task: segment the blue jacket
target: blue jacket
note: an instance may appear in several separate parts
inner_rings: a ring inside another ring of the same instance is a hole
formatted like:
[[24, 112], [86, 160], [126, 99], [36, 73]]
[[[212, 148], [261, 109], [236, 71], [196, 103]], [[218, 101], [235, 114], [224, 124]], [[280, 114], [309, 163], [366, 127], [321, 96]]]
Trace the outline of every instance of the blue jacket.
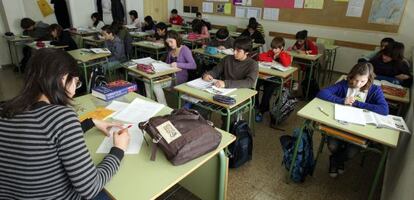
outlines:
[[[388, 105], [385, 99], [381, 88], [376, 85], [372, 85], [369, 89], [365, 102], [355, 101], [353, 105], [355, 107], [368, 110], [383, 115], [388, 115], [389, 110]], [[344, 104], [348, 89], [348, 80], [343, 80], [333, 85], [323, 89], [318, 93], [317, 97], [324, 100], [339, 104]]]

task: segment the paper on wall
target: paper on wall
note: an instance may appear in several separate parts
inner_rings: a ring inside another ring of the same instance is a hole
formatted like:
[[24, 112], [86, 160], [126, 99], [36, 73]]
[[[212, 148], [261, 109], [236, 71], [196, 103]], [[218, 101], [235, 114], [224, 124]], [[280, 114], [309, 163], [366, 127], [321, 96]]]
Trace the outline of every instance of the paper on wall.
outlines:
[[323, 9], [324, 0], [305, 0], [304, 4], [304, 8], [313, 9]]
[[214, 7], [212, 2], [203, 2], [202, 7], [203, 12], [206, 13], [213, 13]]
[[260, 19], [261, 17], [261, 8], [258, 8], [250, 7], [248, 8], [247, 9], [247, 13], [246, 18], [250, 18], [253, 17], [257, 19]]
[[351, 17], [361, 17], [362, 15], [363, 10], [365, 2], [365, 0], [349, 0], [348, 6], [346, 14], [346, 16]]
[[303, 8], [304, 4], [304, 0], [295, 0], [294, 4], [294, 8]]
[[241, 18], [245, 18], [246, 16], [246, 9], [243, 7], [236, 7], [235, 13], [235, 17]]
[[277, 8], [264, 8], [263, 15], [263, 19], [268, 20], [278, 20], [279, 18], [279, 11], [281, 11]]

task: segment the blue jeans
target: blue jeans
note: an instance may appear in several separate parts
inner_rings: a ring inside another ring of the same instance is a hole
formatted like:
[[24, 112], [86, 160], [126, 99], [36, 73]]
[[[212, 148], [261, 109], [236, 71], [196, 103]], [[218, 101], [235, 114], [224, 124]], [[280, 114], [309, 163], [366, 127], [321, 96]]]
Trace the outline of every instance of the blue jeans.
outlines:
[[98, 195], [91, 200], [111, 200], [111, 199], [108, 195], [103, 189], [99, 194], [98, 192]]

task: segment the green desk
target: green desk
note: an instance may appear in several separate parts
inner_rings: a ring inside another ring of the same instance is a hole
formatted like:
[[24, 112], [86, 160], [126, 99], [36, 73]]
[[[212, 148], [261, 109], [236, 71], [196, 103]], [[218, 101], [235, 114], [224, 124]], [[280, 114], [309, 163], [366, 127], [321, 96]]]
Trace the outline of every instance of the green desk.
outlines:
[[[221, 60], [222, 59], [226, 57], [228, 55], [221, 53], [219, 53], [212, 55], [205, 52], [205, 48], [195, 48], [197, 49], [192, 49], [193, 54], [197, 55], [196, 56], [196, 58], [201, 58], [205, 59], [209, 62], [214, 63], [219, 63]], [[263, 44], [255, 43], [253, 43], [252, 52], [259, 51], [259, 48], [263, 46]]]
[[45, 46], [44, 47], [40, 47], [36, 46], [36, 42], [26, 43], [26, 46], [30, 47], [33, 50], [38, 50], [44, 48], [50, 48], [63, 49], [69, 46], [66, 45], [60, 46], [51, 45], [50, 42], [51, 41], [43, 41], [45, 42]]
[[134, 77], [142, 81], [150, 84], [150, 89], [148, 98], [155, 100], [154, 93], [154, 84], [163, 82], [171, 80], [174, 82], [175, 80], [175, 73], [181, 71], [181, 69], [179, 68], [171, 68], [171, 70], [166, 70], [161, 72], [157, 72], [154, 74], [149, 74], [139, 70], [135, 67], [129, 67], [132, 66], [136, 66], [137, 64], [131, 61], [122, 64], [126, 71], [125, 76], [126, 74], [126, 80], [128, 80], [128, 74], [131, 73], [135, 76]]
[[95, 39], [95, 37], [93, 36], [84, 36], [86, 37], [82, 37], [83, 43], [83, 45], [89, 45], [89, 47], [93, 47], [98, 48], [105, 46], [104, 45], [105, 40], [103, 39]]
[[[308, 80], [307, 87], [305, 91], [305, 99], [307, 99], [308, 98], [310, 83], [314, 68], [317, 67], [319, 59], [322, 55], [322, 54], [313, 55], [301, 54], [296, 51], [289, 51], [289, 52], [293, 58], [293, 62], [297, 64], [301, 64], [305, 66], [310, 68], [308, 75]], [[299, 73], [299, 84], [301, 83], [302, 79], [302, 73], [303, 72]]]
[[137, 41], [141, 41], [142, 40], [146, 37], [154, 35], [154, 32], [152, 31], [150, 32], [130, 32], [131, 37], [137, 42]]
[[[18, 57], [19, 53], [18, 54], [17, 46], [22, 46], [35, 40], [35, 38], [30, 37], [14, 36], [8, 37], [10, 36], [2, 36], [7, 40], [10, 56], [12, 63], [13, 64], [17, 66], [18, 68], [19, 73], [21, 73], [21, 67], [19, 63], [20, 62]], [[14, 49], [14, 55], [16, 56], [13, 56], [13, 51]], [[13, 47], [13, 50], [12, 49]]]
[[190, 39], [188, 38], [188, 34], [184, 34], [183, 36], [182, 34], [183, 43], [188, 44], [191, 46], [191, 49], [196, 49], [194, 48], [198, 45], [196, 44], [200, 44], [204, 42], [205, 43], [210, 39], [206, 37], [201, 37], [194, 39]]
[[208, 92], [188, 86], [186, 83], [184, 83], [173, 88], [179, 92], [178, 99], [178, 107], [181, 107], [181, 103], [182, 95], [185, 94], [189, 96], [197, 98], [202, 100], [204, 102], [200, 102], [196, 104], [203, 108], [211, 111], [216, 112], [221, 115], [227, 117], [226, 126], [226, 131], [229, 131], [230, 125], [231, 116], [244, 109], [247, 108], [249, 113], [249, 126], [251, 123], [251, 117], [253, 106], [253, 102], [254, 97], [257, 93], [257, 91], [251, 89], [245, 88], [240, 88], [226, 96], [235, 95], [236, 103], [233, 105], [229, 105], [223, 104], [213, 100], [214, 95]]
[[[361, 126], [352, 124], [344, 125], [341, 124], [334, 119], [334, 103], [329, 102], [316, 98], [315, 98], [299, 111], [298, 111], [297, 115], [306, 119], [301, 128], [301, 131], [296, 141], [291, 167], [289, 171], [288, 180], [291, 175], [294, 162], [296, 158], [299, 144], [305, 127], [312, 129], [319, 129], [313, 124], [317, 123], [360, 137], [380, 144], [384, 148], [380, 149], [368, 146], [366, 150], [372, 151], [381, 154], [381, 158], [370, 190], [368, 199], [372, 199], [376, 187], [382, 172], [384, 168], [389, 149], [397, 146], [400, 132], [383, 128], [377, 128], [372, 125]], [[322, 152], [326, 137], [326, 132], [320, 132], [323, 136], [319, 148], [315, 161], [316, 161], [320, 152]], [[330, 116], [326, 116], [319, 111], [318, 106], [321, 106], [325, 112]], [[346, 141], [348, 141], [344, 138], [338, 138]]]
[[70, 31], [74, 39], [78, 45], [80, 47], [84, 47], [83, 41], [83, 37], [90, 36], [94, 35], [95, 34], [99, 33], [99, 30], [95, 29], [87, 28], [77, 28], [79, 29]]
[[89, 77], [87, 73], [87, 68], [88, 68], [95, 65], [100, 65], [107, 64], [108, 62], [108, 57], [112, 55], [110, 54], [97, 54], [90, 52], [84, 50], [86, 49], [75, 49], [77, 50], [72, 50], [67, 52], [82, 66], [84, 75], [85, 83], [87, 88], [87, 92], [89, 93], [91, 88], [90, 89], [90, 84]]
[[[284, 83], [290, 81], [290, 87], [292, 87], [293, 75], [296, 70], [297, 72], [297, 67], [292, 67], [288, 70], [284, 72], [274, 69], [261, 66], [259, 62], [259, 78], [265, 81], [268, 81], [277, 84], [279, 87], [276, 94], [278, 101], [276, 104], [277, 110], [281, 110], [280, 109], [282, 105], [282, 99], [280, 98], [282, 93], [282, 88], [284, 87]], [[276, 123], [278, 120], [279, 115], [276, 116], [276, 117]]]
[[[106, 185], [105, 188], [115, 199], [124, 200], [147, 199], [155, 199], [165, 192], [174, 185], [178, 183], [199, 197], [206, 200], [225, 199], [227, 182], [228, 164], [228, 160], [224, 153], [223, 149], [235, 140], [234, 136], [226, 132], [219, 130], [222, 134], [222, 141], [217, 149], [201, 157], [180, 166], [174, 166], [166, 159], [161, 150], [157, 151], [156, 161], [150, 161], [151, 147], [143, 143], [139, 154], [125, 155], [123, 159], [119, 170]], [[110, 103], [98, 99], [89, 94], [75, 99], [74, 106], [79, 116], [93, 110], [97, 107], [107, 106]], [[93, 128], [85, 134], [85, 138], [86, 144], [91, 154], [93, 162], [97, 164], [103, 159], [106, 154], [99, 154], [95, 153], [100, 144], [104, 138], [103, 134], [99, 133], [97, 129]], [[135, 93], [131, 93], [117, 99], [118, 101], [129, 102], [138, 97], [145, 98]], [[165, 107], [156, 115], [163, 115], [171, 112], [171, 108]], [[151, 141], [148, 135], [146, 135], [148, 141]]]
[[182, 26], [175, 26], [175, 25], [171, 27], [168, 27], [168, 30], [172, 30], [178, 33], [184, 33], [188, 32], [181, 27]]
[[135, 57], [138, 57], [138, 51], [146, 53], [153, 55], [155, 55], [157, 61], [158, 60], [159, 60], [160, 55], [166, 53], [167, 53], [167, 51], [164, 44], [160, 45], [157, 45], [161, 43], [159, 43], [148, 41], [141, 41], [137, 42], [133, 42], [132, 44], [135, 48]]

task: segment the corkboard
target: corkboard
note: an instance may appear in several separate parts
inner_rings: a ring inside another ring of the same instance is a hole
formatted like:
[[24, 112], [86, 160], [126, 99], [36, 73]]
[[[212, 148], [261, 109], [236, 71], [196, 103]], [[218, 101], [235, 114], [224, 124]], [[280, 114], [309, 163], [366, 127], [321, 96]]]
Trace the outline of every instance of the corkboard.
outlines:
[[[287, 22], [308, 24], [355, 29], [384, 32], [397, 33], [400, 25], [394, 25], [374, 24], [368, 23], [368, 18], [373, 0], [365, 0], [365, 4], [362, 16], [360, 17], [345, 17], [346, 14], [348, 3], [344, 2], [338, 2], [331, 0], [324, 0], [324, 9], [280, 9], [279, 21]], [[202, 10], [202, 4], [204, 0], [184, 0], [183, 2], [184, 6], [198, 6], [200, 13]], [[226, 16], [235, 16], [235, 8], [232, 4], [232, 11], [230, 15], [216, 13], [216, 5], [223, 2], [213, 2], [214, 6], [214, 13], [204, 13], [207, 14]], [[252, 0], [252, 7], [264, 8], [264, 0]], [[232, 3], [232, 0], [229, 0], [228, 3]]]

